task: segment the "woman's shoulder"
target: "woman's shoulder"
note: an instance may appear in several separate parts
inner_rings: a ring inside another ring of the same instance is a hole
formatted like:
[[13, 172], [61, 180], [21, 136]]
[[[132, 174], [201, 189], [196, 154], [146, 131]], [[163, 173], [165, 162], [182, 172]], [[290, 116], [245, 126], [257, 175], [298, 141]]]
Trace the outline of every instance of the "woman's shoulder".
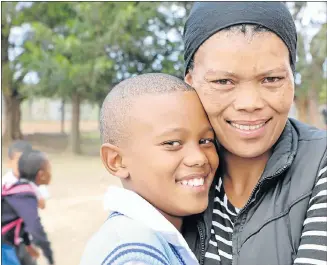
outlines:
[[85, 265], [92, 264], [96, 265], [115, 264], [113, 261], [117, 260], [117, 264], [123, 264], [122, 261], [127, 262], [136, 258], [140, 261], [144, 261], [151, 262], [148, 264], [167, 264], [168, 258], [166, 251], [168, 250], [169, 244], [153, 230], [138, 222], [120, 214], [110, 217], [92, 237], [87, 244], [80, 265]]
[[297, 132], [299, 139], [299, 141], [318, 141], [316, 142], [322, 141], [326, 142], [327, 140], [327, 135], [326, 130], [317, 128], [297, 120], [292, 118], [289, 118], [290, 122]]
[[[316, 128], [293, 119], [289, 119], [295, 129], [297, 133], [297, 144], [296, 155], [295, 159], [298, 163], [292, 163], [298, 168], [304, 168], [314, 173], [317, 173], [326, 165], [327, 159], [327, 135], [326, 130]], [[314, 174], [315, 178], [318, 175]]]

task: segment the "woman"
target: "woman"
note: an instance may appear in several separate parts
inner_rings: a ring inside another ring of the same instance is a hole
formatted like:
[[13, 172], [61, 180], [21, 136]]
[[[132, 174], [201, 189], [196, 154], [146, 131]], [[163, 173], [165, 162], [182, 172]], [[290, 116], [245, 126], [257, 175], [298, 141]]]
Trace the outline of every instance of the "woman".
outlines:
[[216, 180], [211, 190], [209, 207], [202, 216], [189, 219], [184, 227], [184, 235], [201, 264], [244, 265], [257, 265], [326, 264], [327, 246], [327, 217], [326, 132], [308, 126], [287, 117], [294, 97], [294, 76], [296, 56], [296, 29], [290, 13], [283, 3], [273, 2], [201, 2], [194, 5], [184, 28], [185, 58], [186, 66], [185, 81], [195, 88], [203, 104], [218, 139], [220, 156], [224, 158], [225, 166], [217, 173]]

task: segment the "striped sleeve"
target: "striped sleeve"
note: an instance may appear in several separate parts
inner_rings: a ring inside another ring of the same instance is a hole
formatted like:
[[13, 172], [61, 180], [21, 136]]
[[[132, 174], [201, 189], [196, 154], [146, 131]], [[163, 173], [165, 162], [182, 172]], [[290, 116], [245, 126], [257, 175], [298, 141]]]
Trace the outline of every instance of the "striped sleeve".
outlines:
[[149, 265], [151, 264], [146, 264], [143, 262], [135, 261], [131, 261], [124, 264], [125, 265]]
[[318, 181], [314, 187], [313, 192], [310, 199], [306, 218], [303, 225], [303, 229], [299, 248], [298, 249], [297, 256], [294, 262], [294, 265], [327, 265], [327, 164], [318, 172]]
[[154, 246], [142, 243], [127, 243], [118, 246], [110, 252], [100, 265], [125, 265], [131, 262], [136, 262], [136, 264], [140, 264], [145, 263], [143, 264], [160, 265], [170, 265], [167, 256]]

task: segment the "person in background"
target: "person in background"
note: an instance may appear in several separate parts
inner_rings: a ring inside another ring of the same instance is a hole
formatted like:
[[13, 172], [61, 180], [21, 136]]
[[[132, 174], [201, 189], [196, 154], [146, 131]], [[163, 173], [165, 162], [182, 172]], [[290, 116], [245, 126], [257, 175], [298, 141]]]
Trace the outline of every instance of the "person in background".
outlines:
[[19, 177], [18, 168], [18, 162], [20, 157], [24, 151], [30, 151], [32, 150], [32, 146], [29, 142], [21, 140], [16, 140], [18, 141], [15, 141], [9, 146], [8, 151], [8, 161], [7, 166], [9, 170], [2, 178], [2, 186], [4, 186], [8, 187], [14, 184], [18, 181]]
[[[15, 141], [9, 146], [8, 151], [8, 161], [7, 166], [9, 170], [2, 178], [2, 186], [4, 187], [8, 187], [14, 184], [19, 180], [18, 163], [20, 157], [24, 151], [30, 151], [32, 150], [32, 146], [29, 142], [22, 140], [18, 140], [16, 141]], [[47, 187], [44, 185], [37, 187], [34, 184], [36, 194], [38, 198], [38, 207], [41, 209], [45, 209], [46, 203], [45, 201], [50, 197], [49, 194]]]
[[[18, 162], [23, 152], [29, 152], [32, 150], [32, 146], [29, 142], [22, 140], [17, 140], [10, 145], [8, 149], [8, 160], [7, 167], [9, 170], [2, 178], [2, 188], [8, 188], [12, 186], [19, 181]], [[32, 245], [25, 243], [29, 242], [28, 237], [28, 233], [25, 233], [20, 244], [17, 248], [17, 255], [19, 260], [22, 265], [34, 265], [35, 262], [32, 257], [37, 255]], [[41, 210], [45, 208], [45, 200], [42, 195], [42, 194], [35, 185], [31, 183], [37, 195], [38, 199], [38, 206]]]
[[[22, 264], [24, 263], [16, 260], [24, 246], [20, 242], [19, 238], [23, 238], [29, 252], [32, 256], [37, 257], [38, 253], [35, 249], [31, 247], [31, 242], [41, 248], [50, 265], [54, 265], [53, 254], [47, 236], [42, 226], [38, 212], [38, 201], [33, 184], [37, 186], [42, 185], [48, 185], [51, 180], [51, 166], [49, 161], [45, 154], [36, 150], [25, 150], [20, 156], [18, 163], [18, 168], [19, 180], [10, 186], [3, 186], [2, 191], [2, 199], [1, 203], [2, 209], [2, 249], [8, 253], [9, 258], [16, 259], [15, 263], [7, 263], [8, 265], [17, 264]], [[6, 261], [3, 255], [3, 265]], [[11, 250], [16, 249], [16, 254]], [[28, 235], [32, 236], [31, 240]]]

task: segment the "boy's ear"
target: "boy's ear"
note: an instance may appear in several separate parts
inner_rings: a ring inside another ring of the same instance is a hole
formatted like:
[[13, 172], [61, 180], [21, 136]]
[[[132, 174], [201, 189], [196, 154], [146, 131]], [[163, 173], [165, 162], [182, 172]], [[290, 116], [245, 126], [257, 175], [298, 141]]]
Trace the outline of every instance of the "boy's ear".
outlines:
[[100, 153], [101, 158], [103, 163], [108, 171], [113, 175], [118, 177], [124, 179], [129, 177], [129, 172], [125, 166], [122, 161], [122, 157], [120, 149], [116, 146], [108, 143], [106, 143], [101, 146]]
[[189, 71], [184, 78], [184, 80], [188, 85], [192, 86], [193, 84], [192, 75], [190, 73], [190, 71]]

